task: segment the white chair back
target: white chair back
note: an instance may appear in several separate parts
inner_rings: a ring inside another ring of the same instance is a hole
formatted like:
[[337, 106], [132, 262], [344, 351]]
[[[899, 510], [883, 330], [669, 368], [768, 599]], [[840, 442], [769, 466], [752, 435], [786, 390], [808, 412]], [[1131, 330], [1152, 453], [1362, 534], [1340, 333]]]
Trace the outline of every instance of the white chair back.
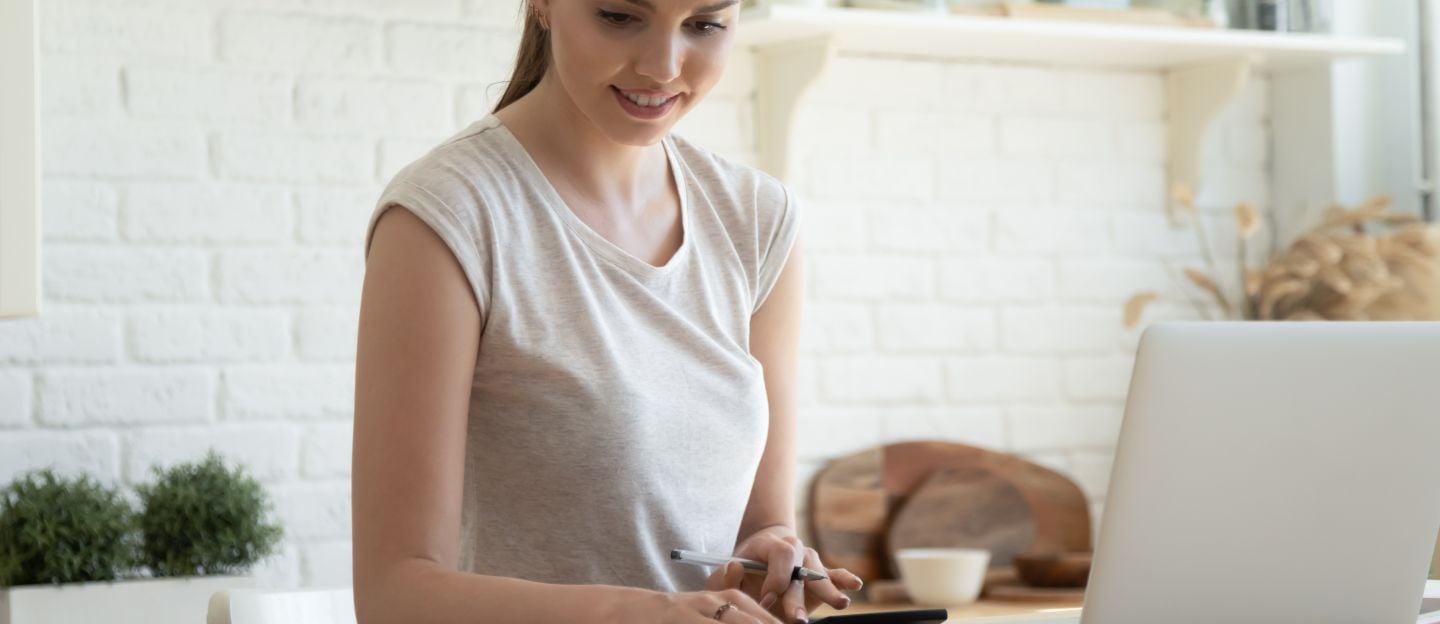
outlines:
[[207, 624], [356, 624], [352, 587], [331, 589], [271, 590], [247, 589], [236, 589], [217, 592], [211, 596], [208, 607]]

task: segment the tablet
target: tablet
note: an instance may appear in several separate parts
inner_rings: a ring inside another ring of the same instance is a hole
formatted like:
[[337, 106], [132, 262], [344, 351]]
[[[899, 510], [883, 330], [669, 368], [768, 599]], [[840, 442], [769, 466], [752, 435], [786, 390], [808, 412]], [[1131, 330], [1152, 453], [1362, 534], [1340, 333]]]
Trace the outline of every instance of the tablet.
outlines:
[[943, 624], [948, 618], [948, 611], [944, 609], [927, 609], [925, 610], [915, 610], [869, 613], [848, 615], [837, 615], [811, 621], [811, 624]]

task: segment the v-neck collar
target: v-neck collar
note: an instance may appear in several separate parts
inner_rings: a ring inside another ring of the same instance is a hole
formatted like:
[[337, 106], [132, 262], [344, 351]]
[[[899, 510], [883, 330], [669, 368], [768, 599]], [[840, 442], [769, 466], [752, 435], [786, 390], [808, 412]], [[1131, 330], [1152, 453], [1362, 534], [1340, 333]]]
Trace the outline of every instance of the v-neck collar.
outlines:
[[506, 142], [528, 173], [535, 178], [548, 198], [547, 205], [574, 235], [578, 237], [591, 249], [613, 263], [642, 277], [654, 277], [668, 274], [685, 261], [693, 244], [694, 237], [686, 181], [669, 133], [661, 141], [667, 157], [667, 165], [676, 185], [680, 203], [682, 235], [682, 243], [663, 266], [653, 265], [631, 254], [597, 232], [576, 215], [524, 147], [496, 115], [491, 112], [483, 122], [496, 128], [504, 135]]

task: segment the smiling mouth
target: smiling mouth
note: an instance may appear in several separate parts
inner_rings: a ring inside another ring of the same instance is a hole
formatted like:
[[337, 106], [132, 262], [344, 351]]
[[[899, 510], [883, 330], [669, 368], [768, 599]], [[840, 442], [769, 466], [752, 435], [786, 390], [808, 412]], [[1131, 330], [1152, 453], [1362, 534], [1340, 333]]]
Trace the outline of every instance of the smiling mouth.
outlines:
[[679, 94], [672, 96], [653, 105], [648, 104], [653, 100], [644, 97], [646, 104], [638, 103], [626, 96], [618, 87], [611, 84], [610, 88], [619, 107], [623, 109], [630, 118], [645, 121], [655, 121], [669, 116], [674, 109], [678, 102]]
[[637, 96], [633, 97], [617, 87], [611, 84], [611, 88], [616, 91], [619, 96], [628, 100], [636, 106], [648, 108], [658, 108], [667, 105], [676, 98], [679, 94], [674, 94], [667, 98], [662, 99], [651, 96]]

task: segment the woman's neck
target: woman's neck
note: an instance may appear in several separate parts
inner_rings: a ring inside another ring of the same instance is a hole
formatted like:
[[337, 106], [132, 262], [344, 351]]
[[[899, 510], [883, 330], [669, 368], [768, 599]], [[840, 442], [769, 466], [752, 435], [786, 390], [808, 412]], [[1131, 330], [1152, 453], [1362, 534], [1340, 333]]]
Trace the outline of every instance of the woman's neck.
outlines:
[[624, 209], [638, 216], [661, 194], [668, 192], [668, 168], [663, 146], [656, 144], [639, 146], [619, 143], [604, 133], [573, 105], [573, 101], [553, 79], [553, 75], [547, 75], [533, 90], [495, 114], [559, 188], [563, 186], [596, 204]]

